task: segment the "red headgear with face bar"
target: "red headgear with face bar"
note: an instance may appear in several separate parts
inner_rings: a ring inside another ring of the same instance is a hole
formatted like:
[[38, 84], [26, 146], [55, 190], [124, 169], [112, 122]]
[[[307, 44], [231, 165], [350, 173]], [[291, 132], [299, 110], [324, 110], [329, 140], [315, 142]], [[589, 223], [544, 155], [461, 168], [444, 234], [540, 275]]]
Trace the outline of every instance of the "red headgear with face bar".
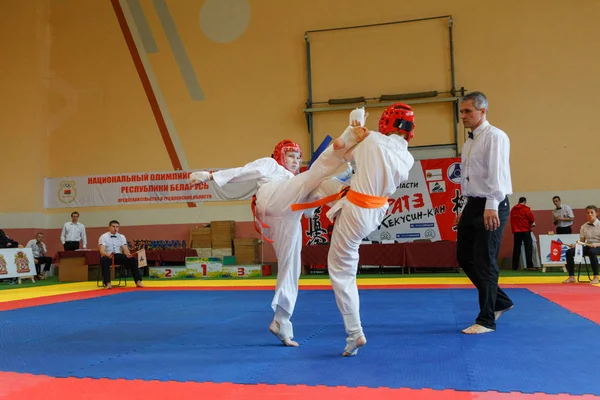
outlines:
[[302, 151], [300, 145], [290, 140], [283, 140], [276, 145], [273, 153], [273, 157], [280, 165], [289, 170], [287, 164], [285, 157], [288, 152], [298, 152], [302, 158]]
[[403, 103], [395, 103], [384, 110], [384, 111], [379, 121], [379, 132], [386, 135], [393, 133], [397, 133], [406, 134], [406, 138], [407, 142], [414, 137], [414, 129], [416, 125], [414, 123], [414, 113], [411, 107]]

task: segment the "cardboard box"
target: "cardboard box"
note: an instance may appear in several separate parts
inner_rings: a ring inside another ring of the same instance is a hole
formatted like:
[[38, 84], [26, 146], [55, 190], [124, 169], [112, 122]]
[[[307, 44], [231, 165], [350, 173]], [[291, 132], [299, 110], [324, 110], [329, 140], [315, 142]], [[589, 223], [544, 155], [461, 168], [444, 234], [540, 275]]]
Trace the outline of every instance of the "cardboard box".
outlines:
[[235, 221], [211, 221], [211, 248], [216, 249], [232, 248], [233, 243], [233, 239], [235, 235]]
[[258, 243], [258, 239], [254, 238], [235, 238], [234, 240], [234, 244], [237, 248], [237, 246], [242, 246], [247, 245], [245, 246], [251, 245], [255, 245]]
[[188, 245], [189, 248], [212, 248], [211, 239], [211, 227], [197, 227], [191, 229], [190, 234], [190, 239]]
[[212, 250], [209, 246], [208, 248], [195, 248], [195, 249], [197, 253], [198, 257], [203, 258], [207, 258], [212, 257]]
[[217, 257], [232, 256], [233, 254], [232, 249], [230, 248], [225, 248], [217, 249], [213, 248], [212, 251], [212, 255], [213, 257]]
[[235, 247], [234, 247], [236, 258], [237, 264], [251, 264], [259, 262], [260, 258], [258, 243], [258, 240], [254, 238], [238, 238], [234, 240]]
[[224, 221], [211, 221], [210, 224], [211, 230], [220, 234], [226, 234], [231, 237], [233, 238], [235, 235], [235, 221], [231, 220], [226, 220]]

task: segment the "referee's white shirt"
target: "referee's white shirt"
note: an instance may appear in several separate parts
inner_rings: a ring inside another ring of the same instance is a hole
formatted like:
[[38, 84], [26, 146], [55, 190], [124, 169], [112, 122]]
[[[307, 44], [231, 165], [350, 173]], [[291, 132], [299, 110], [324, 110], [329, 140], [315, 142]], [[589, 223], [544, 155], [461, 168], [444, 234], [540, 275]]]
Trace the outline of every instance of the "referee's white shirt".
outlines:
[[461, 191], [463, 196], [486, 198], [485, 209], [498, 209], [499, 203], [503, 201], [507, 195], [512, 194], [512, 186], [510, 168], [510, 142], [508, 136], [501, 130], [493, 126], [486, 121], [472, 132], [473, 138], [469, 138], [463, 147], [462, 158]]

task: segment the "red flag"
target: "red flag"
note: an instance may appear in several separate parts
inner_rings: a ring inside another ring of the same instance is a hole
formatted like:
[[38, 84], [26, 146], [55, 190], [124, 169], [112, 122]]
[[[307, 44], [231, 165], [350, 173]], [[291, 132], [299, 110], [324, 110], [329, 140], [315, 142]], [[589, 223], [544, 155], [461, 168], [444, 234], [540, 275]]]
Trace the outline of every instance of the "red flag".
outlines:
[[562, 247], [562, 243], [558, 241], [553, 240], [551, 241], [550, 252], [550, 260], [553, 261], [560, 261], [561, 259]]

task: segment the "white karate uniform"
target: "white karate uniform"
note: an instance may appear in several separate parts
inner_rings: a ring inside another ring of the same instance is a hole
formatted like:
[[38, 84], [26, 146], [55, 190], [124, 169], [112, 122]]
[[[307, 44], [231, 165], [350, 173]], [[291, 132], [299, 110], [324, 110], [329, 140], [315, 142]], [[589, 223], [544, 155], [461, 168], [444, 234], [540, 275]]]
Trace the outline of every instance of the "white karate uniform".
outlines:
[[[382, 221], [388, 208], [388, 204], [379, 208], [362, 208], [351, 203], [346, 197], [335, 203], [327, 215], [331, 221], [336, 216], [328, 257], [328, 269], [338, 307], [343, 317], [347, 335], [355, 340], [362, 335], [359, 310], [360, 306], [356, 278], [359, 256], [358, 250], [361, 241], [377, 228]], [[351, 180], [351, 190], [371, 196], [387, 197], [393, 194], [401, 183], [408, 180], [409, 172], [414, 163], [414, 157], [408, 152], [406, 140], [395, 134], [387, 136], [373, 130], [368, 137], [355, 147], [351, 155], [356, 163], [355, 173]]]
[[[217, 171], [213, 172], [213, 180], [219, 187], [230, 183], [256, 181], [258, 188], [256, 206], [257, 217], [270, 227], [263, 230], [264, 235], [272, 240], [278, 262], [278, 269], [275, 293], [271, 306], [276, 313], [275, 319], [280, 323], [287, 323], [294, 310], [298, 292], [298, 281], [301, 271], [302, 228], [301, 223], [302, 212], [290, 210], [292, 204], [310, 202], [318, 192], [318, 196], [332, 194], [340, 190], [344, 183], [338, 181], [331, 183], [328, 178], [347, 169], [347, 163], [329, 146], [313, 164], [310, 169], [295, 176], [280, 165], [272, 158], [262, 158], [250, 163], [243, 167]], [[286, 312], [285, 321], [281, 321], [277, 313], [278, 306]], [[292, 331], [289, 337], [293, 337]]]

